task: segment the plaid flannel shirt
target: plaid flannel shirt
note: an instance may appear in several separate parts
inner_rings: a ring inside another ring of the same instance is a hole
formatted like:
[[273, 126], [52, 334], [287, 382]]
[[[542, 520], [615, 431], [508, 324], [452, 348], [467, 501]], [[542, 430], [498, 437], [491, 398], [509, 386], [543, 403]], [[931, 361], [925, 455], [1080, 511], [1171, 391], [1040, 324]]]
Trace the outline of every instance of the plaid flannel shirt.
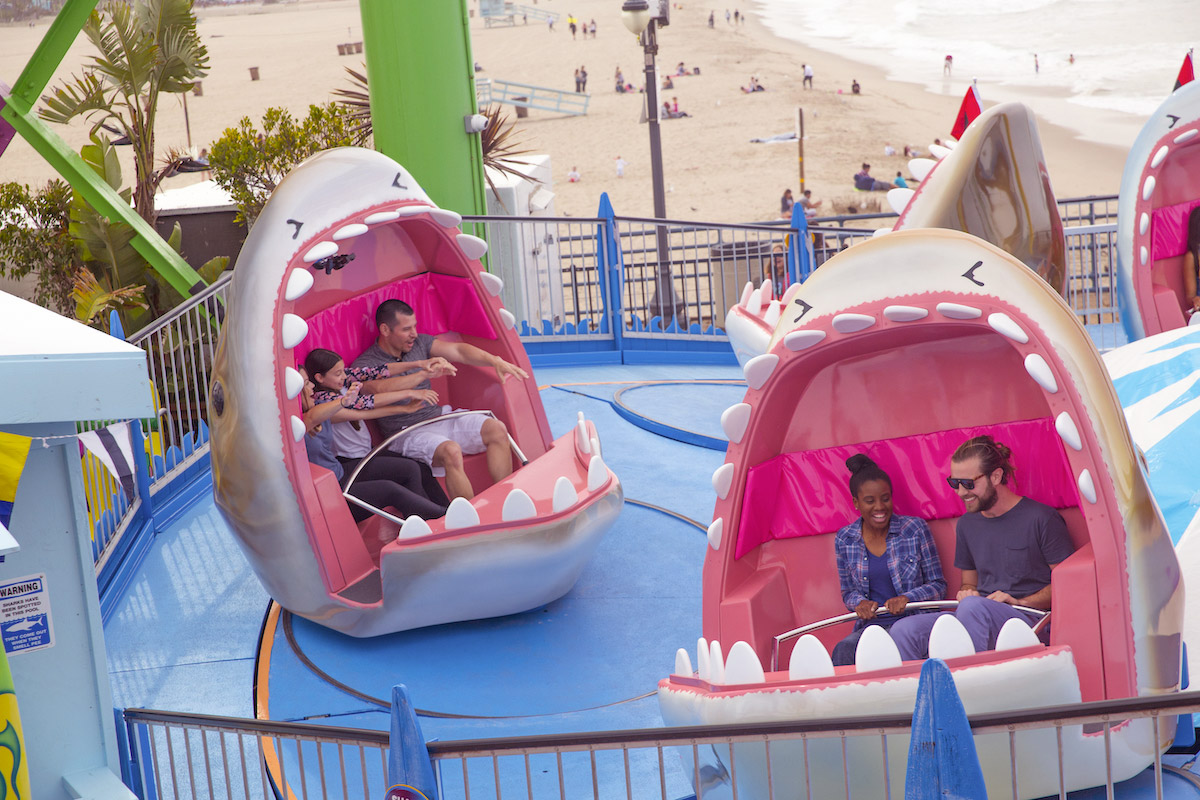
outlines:
[[[889, 523], [886, 554], [888, 570], [896, 590], [912, 601], [938, 600], [944, 597], [946, 585], [932, 534], [926, 522], [919, 518], [893, 514]], [[835, 549], [843, 602], [848, 610], [853, 611], [869, 594], [867, 550], [862, 537], [862, 519], [858, 520], [840, 529], [835, 536]]]

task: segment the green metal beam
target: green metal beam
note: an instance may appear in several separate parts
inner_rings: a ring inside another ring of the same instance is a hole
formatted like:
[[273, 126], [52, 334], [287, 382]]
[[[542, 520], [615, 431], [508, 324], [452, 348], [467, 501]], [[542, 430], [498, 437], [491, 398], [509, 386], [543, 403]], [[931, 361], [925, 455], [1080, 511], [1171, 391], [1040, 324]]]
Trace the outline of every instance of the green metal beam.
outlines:
[[375, 147], [404, 165], [438, 205], [463, 214], [486, 214], [482, 152], [478, 134], [466, 134], [463, 117], [477, 113], [468, 15], [465, 0], [437, 0], [433, 2], [399, 2], [395, 0], [360, 0]]
[[34, 106], [97, 3], [97, 0], [67, 0], [18, 79], [11, 93], [0, 105], [0, 115], [75, 189], [99, 212], [112, 220], [119, 220], [130, 225], [136, 234], [132, 244], [156, 273], [185, 297], [205, 287], [204, 281], [128, 203], [90, 168], [61, 138], [35, 117]]

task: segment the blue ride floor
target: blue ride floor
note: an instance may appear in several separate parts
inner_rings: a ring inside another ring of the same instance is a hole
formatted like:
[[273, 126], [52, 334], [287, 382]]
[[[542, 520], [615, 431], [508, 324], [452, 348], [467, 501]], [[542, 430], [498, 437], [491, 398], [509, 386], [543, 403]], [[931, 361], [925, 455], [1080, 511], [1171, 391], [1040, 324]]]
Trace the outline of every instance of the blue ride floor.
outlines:
[[[345, 636], [293, 617], [292, 635], [307, 666], [289, 642], [281, 623], [274, 625], [267, 695], [271, 718], [380, 729], [388, 726], [386, 703], [392, 684], [405, 683], [417, 707], [460, 717], [421, 717], [425, 736], [442, 740], [536, 733], [654, 727], [662, 724], [653, 694], [658, 680], [671, 671], [676, 647], [693, 648], [700, 631], [700, 574], [714, 499], [709, 478], [724, 459], [723, 452], [667, 438], [630, 423], [613, 409], [617, 391], [634, 385], [637, 414], [655, 424], [720, 436], [719, 413], [744, 394], [739, 368], [732, 366], [604, 366], [541, 369], [535, 375], [555, 438], [571, 430], [579, 410], [596, 423], [605, 460], [622, 481], [628, 502], [575, 587], [565, 596], [543, 608], [503, 618], [447, 625], [364, 640]], [[251, 717], [255, 646], [269, 600], [245, 562], [212, 501], [206, 499], [159, 536], [145, 564], [115, 610], [105, 632], [115, 705]], [[651, 385], [649, 381], [726, 381]], [[640, 504], [660, 505], [668, 514]]]

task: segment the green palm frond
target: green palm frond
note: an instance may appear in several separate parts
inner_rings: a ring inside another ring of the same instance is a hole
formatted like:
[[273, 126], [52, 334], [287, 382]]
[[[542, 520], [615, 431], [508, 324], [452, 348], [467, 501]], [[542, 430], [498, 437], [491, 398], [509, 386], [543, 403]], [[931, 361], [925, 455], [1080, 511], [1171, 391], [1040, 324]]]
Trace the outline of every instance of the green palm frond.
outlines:
[[351, 89], [334, 89], [334, 95], [340, 97], [339, 104], [345, 109], [353, 127], [354, 143], [359, 146], [365, 145], [373, 133], [368, 82], [366, 75], [346, 66], [345, 71], [350, 75]]
[[39, 111], [39, 117], [48, 122], [65, 124], [80, 115], [89, 116], [99, 111], [102, 120], [112, 116], [112, 99], [103, 82], [92, 73], [88, 73], [52, 90], [51, 94], [41, 96], [44, 105]]

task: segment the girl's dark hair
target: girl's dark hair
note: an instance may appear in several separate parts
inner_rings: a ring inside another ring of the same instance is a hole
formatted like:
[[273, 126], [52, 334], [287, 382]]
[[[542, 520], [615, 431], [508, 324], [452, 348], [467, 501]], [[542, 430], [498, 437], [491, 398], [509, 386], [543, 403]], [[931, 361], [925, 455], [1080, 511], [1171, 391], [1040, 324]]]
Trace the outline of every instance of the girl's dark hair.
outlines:
[[968, 440], [961, 445], [952, 456], [952, 462], [959, 463], [976, 456], [980, 459], [981, 471], [984, 476], [989, 476], [997, 469], [1003, 469], [1002, 484], [1007, 484], [1010, 477], [1014, 476], [1015, 470], [1010, 460], [1012, 454], [1010, 448], [997, 442], [989, 435], [982, 435]]
[[1187, 242], [1187, 248], [1192, 253], [1194, 258], [1200, 263], [1200, 205], [1191, 210], [1188, 221]]
[[335, 366], [342, 358], [336, 353], [328, 349], [318, 348], [309, 352], [305, 358], [304, 367], [311, 380], [317, 382], [317, 374], [323, 375]]
[[891, 490], [892, 484], [889, 475], [867, 456], [861, 453], [853, 455], [846, 460], [845, 464], [852, 474], [849, 480], [849, 488], [853, 497], [857, 498], [861, 485], [867, 481], [880, 480], [884, 481]]

